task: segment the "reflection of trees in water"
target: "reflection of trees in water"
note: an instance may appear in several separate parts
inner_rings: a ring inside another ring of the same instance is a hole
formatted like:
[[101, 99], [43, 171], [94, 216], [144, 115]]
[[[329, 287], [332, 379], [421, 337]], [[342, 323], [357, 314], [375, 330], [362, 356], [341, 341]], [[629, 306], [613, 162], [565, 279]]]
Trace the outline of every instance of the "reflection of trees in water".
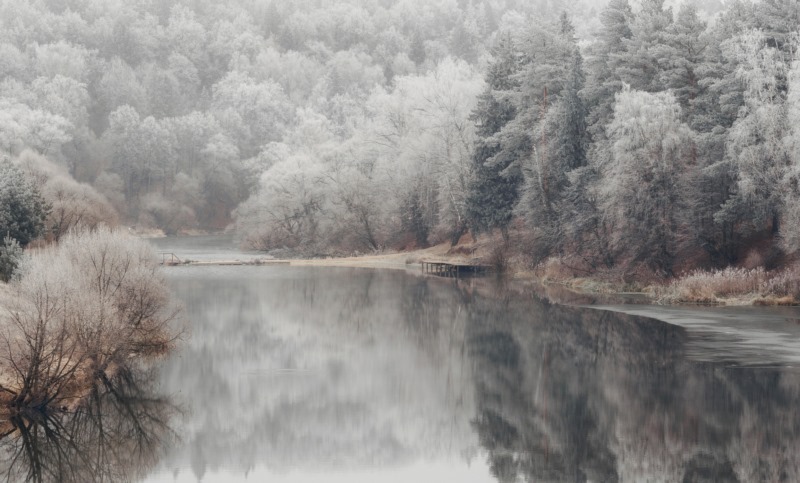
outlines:
[[477, 413], [472, 423], [488, 453], [492, 470], [499, 481], [798, 481], [800, 417], [794, 410], [800, 391], [800, 376], [776, 369], [747, 369], [687, 361], [683, 352], [685, 330], [664, 323], [601, 311], [573, 309], [530, 301], [490, 300], [477, 298], [469, 305], [468, 346], [475, 373]]
[[176, 273], [175, 291], [184, 302], [193, 325], [192, 335], [178, 357], [165, 364], [164, 381], [191, 401], [204, 401], [195, 407], [184, 435], [185, 445], [168, 454], [160, 469], [190, 466], [198, 478], [222, 468], [242, 471], [264, 465], [273, 470], [297, 467], [321, 469], [395, 467], [414, 461], [475, 454], [477, 443], [468, 421], [473, 412], [471, 378], [464, 343], [465, 312], [459, 294], [440, 281], [409, 277], [403, 272], [337, 268], [232, 267], [195, 276], [193, 269]]
[[513, 296], [486, 298], [464, 289], [452, 290], [447, 280], [408, 277], [401, 273], [337, 269], [324, 270], [233, 267], [200, 280], [182, 279], [176, 286], [194, 321], [193, 335], [179, 357], [169, 362], [164, 376], [192, 401], [201, 401], [186, 431], [187, 444], [168, 456], [164, 469], [190, 464], [198, 476], [221, 467], [242, 470], [266, 464], [270, 469], [398, 466], [422, 457], [474, 453], [476, 433], [499, 480], [535, 481], [681, 481], [765, 481], [795, 478], [797, 417], [792, 410], [797, 397], [797, 378], [774, 370], [745, 370], [685, 361], [683, 328], [608, 312], [563, 308]]
[[165, 443], [173, 435], [168, 423], [177, 410], [169, 399], [156, 394], [153, 388], [154, 375], [151, 370], [135, 367], [121, 368], [113, 378], [103, 378], [92, 390], [83, 404], [73, 412], [37, 411], [15, 414], [2, 422], [2, 438], [0, 442], [0, 474], [8, 481], [55, 482], [123, 481], [142, 477], [155, 462]]

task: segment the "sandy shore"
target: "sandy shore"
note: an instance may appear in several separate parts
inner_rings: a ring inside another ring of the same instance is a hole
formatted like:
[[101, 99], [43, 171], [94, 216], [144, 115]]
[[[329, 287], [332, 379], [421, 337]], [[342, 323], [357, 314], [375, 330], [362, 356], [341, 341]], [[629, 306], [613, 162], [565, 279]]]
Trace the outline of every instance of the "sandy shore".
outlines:
[[363, 268], [414, 269], [419, 268], [419, 262], [423, 260], [459, 260], [447, 255], [449, 245], [439, 245], [428, 249], [405, 252], [337, 258], [297, 259], [287, 260], [293, 266], [321, 266]]

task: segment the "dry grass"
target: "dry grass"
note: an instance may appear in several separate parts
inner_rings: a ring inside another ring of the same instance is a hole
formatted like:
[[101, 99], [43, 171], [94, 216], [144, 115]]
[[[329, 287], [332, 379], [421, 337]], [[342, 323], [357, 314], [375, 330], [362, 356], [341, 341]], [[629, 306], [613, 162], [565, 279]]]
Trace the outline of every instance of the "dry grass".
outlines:
[[654, 288], [659, 303], [689, 303], [731, 305], [795, 305], [800, 299], [800, 267], [794, 266], [782, 271], [769, 272], [760, 267], [750, 269], [733, 267], [714, 271], [694, 271], [667, 284]]
[[643, 293], [652, 290], [647, 286], [631, 281], [625, 281], [622, 272], [611, 270], [603, 270], [593, 269], [584, 261], [580, 259], [564, 257], [549, 257], [535, 267], [532, 275], [542, 282], [559, 284], [580, 292], [600, 294], [614, 294]]

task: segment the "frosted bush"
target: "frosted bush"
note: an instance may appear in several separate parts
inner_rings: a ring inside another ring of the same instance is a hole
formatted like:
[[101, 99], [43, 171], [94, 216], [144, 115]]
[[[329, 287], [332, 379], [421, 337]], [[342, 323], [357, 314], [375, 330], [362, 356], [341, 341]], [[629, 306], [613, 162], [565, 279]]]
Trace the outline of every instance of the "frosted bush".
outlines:
[[741, 298], [745, 299], [777, 297], [792, 297], [796, 300], [800, 299], [800, 266], [795, 266], [779, 272], [767, 272], [761, 267], [751, 269], [731, 267], [715, 271], [695, 271], [657, 290], [660, 300], [666, 302], [717, 302], [721, 299]]
[[17, 163], [37, 187], [49, 205], [49, 210], [45, 221], [47, 234], [58, 240], [72, 229], [79, 227], [94, 228], [100, 225], [113, 226], [117, 224], [117, 213], [106, 198], [90, 185], [76, 181], [64, 168], [33, 152], [26, 150], [19, 156]]
[[795, 301], [800, 300], [800, 266], [796, 265], [781, 272], [764, 283], [763, 292], [778, 296], [787, 296], [794, 297]]
[[155, 254], [146, 242], [108, 228], [99, 228], [93, 231], [71, 231], [60, 243], [35, 253], [21, 278], [10, 285], [14, 296], [6, 318], [0, 326], [0, 341], [8, 350], [0, 358], [0, 373], [11, 381], [6, 389], [12, 396], [12, 407], [43, 407], [69, 404], [97, 379], [106, 379], [138, 358], [155, 356], [166, 352], [176, 336], [171, 324], [177, 312], [170, 302], [165, 282], [158, 270]]
[[674, 281], [660, 291], [660, 299], [667, 301], [709, 302], [715, 301], [717, 297], [729, 297], [761, 293], [764, 283], [769, 277], [763, 268], [748, 269], [733, 267], [715, 271], [708, 271], [698, 270]]

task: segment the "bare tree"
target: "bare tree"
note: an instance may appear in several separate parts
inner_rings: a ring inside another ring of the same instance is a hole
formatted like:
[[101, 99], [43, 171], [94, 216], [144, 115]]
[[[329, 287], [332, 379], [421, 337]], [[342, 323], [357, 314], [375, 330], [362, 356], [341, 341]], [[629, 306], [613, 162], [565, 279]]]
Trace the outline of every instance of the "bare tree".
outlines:
[[170, 301], [164, 280], [159, 273], [153, 252], [147, 243], [106, 227], [92, 231], [73, 231], [63, 238], [60, 245], [47, 248], [35, 254], [21, 279], [13, 283], [14, 299], [5, 317], [0, 316], [0, 343], [4, 349], [0, 358], [0, 371], [6, 379], [0, 387], [3, 399], [12, 412], [42, 411], [78, 405], [86, 390], [99, 380], [110, 377], [136, 360], [150, 358], [165, 353], [178, 335], [172, 324], [178, 312]]

